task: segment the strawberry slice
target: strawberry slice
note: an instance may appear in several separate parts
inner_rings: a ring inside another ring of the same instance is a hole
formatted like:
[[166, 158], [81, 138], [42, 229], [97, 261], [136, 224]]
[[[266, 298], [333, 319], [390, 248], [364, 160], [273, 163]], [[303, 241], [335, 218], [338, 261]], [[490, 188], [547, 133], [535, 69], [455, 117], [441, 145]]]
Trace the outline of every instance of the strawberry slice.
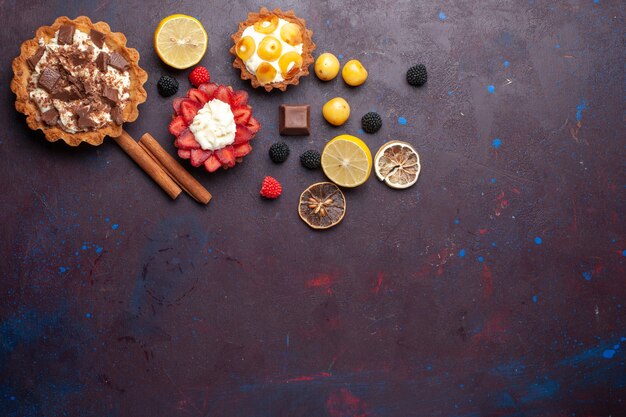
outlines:
[[168, 128], [171, 134], [175, 136], [179, 136], [186, 128], [187, 130], [187, 126], [182, 116], [178, 116], [178, 117], [173, 118]]
[[251, 117], [246, 126], [250, 131], [253, 134], [257, 133], [261, 128], [261, 126], [257, 119], [256, 119], [253, 117]]
[[184, 99], [180, 105], [180, 113], [187, 126], [190, 125], [198, 111], [201, 107], [199, 103], [193, 100], [188, 99]]
[[197, 102], [202, 106], [208, 102], [209, 100], [209, 95], [206, 93], [200, 90], [196, 89], [190, 89], [187, 94], [188, 98]]
[[205, 168], [208, 172], [214, 172], [219, 169], [222, 165], [214, 152], [205, 162], [204, 164]]
[[252, 148], [248, 141], [244, 143], [234, 146], [234, 154], [236, 158], [241, 158], [245, 156], [251, 152]]
[[221, 85], [220, 85], [215, 92], [215, 96], [214, 98], [218, 99], [228, 104], [230, 104], [230, 98], [232, 94], [232, 92], [228, 87]]
[[189, 159], [191, 155], [191, 150], [187, 149], [178, 149], [178, 151], [177, 152], [179, 157], [183, 159]]
[[193, 149], [192, 151], [191, 149], [190, 159], [191, 163], [194, 167], [198, 167], [202, 165], [212, 154], [212, 152], [210, 151], [199, 149]]
[[189, 149], [187, 150], [196, 149], [200, 149], [200, 144], [196, 140], [193, 134], [190, 130], [186, 129], [178, 136], [174, 143], [177, 148], [182, 149]]
[[172, 101], [172, 105], [175, 112], [177, 116], [180, 115], [180, 106], [181, 102], [186, 98], [182, 97], [177, 97]]
[[214, 98], [215, 93], [219, 86], [220, 85], [218, 85], [214, 83], [203, 83], [205, 84], [201, 84], [198, 88], [199, 90], [204, 92], [205, 93], [209, 96], [209, 100], [213, 98]]
[[248, 94], [247, 92], [243, 90], [239, 90], [232, 93], [231, 101], [231, 105], [234, 107], [244, 106], [247, 105], [248, 101]]
[[247, 124], [250, 119], [251, 115], [251, 110], [250, 106], [244, 106], [231, 108], [234, 116], [234, 120], [237, 125], [241, 125], [243, 126]]
[[230, 167], [234, 166], [236, 162], [235, 159], [234, 150], [233, 146], [229, 145], [216, 151], [215, 150], [215, 154], [219, 160], [222, 165]]
[[235, 139], [234, 144], [236, 145], [244, 143], [249, 141], [253, 138], [253, 134], [252, 133], [247, 127], [238, 125], [236, 129]]

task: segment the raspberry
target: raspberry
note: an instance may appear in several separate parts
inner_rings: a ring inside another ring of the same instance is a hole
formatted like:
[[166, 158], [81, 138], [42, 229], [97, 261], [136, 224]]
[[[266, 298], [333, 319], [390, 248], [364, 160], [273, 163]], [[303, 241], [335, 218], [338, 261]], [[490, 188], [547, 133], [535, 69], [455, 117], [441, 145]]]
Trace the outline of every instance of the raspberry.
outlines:
[[285, 142], [277, 142], [272, 144], [269, 150], [269, 155], [271, 160], [275, 163], [281, 163], [287, 160], [290, 153], [290, 150], [288, 146]]
[[280, 184], [277, 180], [270, 176], [266, 176], [263, 181], [262, 186], [260, 191], [260, 195], [266, 198], [271, 199], [275, 199], [279, 197], [282, 192], [282, 188]]
[[192, 85], [196, 87], [200, 86], [202, 84], [210, 82], [210, 75], [208, 71], [204, 66], [198, 66], [193, 69], [189, 75], [189, 79]]
[[367, 133], [374, 133], [378, 131], [382, 126], [382, 118], [378, 113], [374, 112], [367, 112], [362, 118], [361, 122], [363, 131]]
[[427, 79], [427, 71], [425, 65], [419, 64], [412, 67], [408, 70], [406, 75], [407, 81], [410, 85], [417, 86], [421, 86], [426, 83]]
[[300, 161], [302, 165], [306, 168], [311, 169], [316, 169], [320, 167], [321, 157], [319, 152], [312, 150], [306, 150], [300, 157]]
[[157, 87], [160, 95], [164, 97], [169, 97], [177, 93], [179, 86], [178, 81], [174, 78], [168, 75], [164, 75], [158, 80]]

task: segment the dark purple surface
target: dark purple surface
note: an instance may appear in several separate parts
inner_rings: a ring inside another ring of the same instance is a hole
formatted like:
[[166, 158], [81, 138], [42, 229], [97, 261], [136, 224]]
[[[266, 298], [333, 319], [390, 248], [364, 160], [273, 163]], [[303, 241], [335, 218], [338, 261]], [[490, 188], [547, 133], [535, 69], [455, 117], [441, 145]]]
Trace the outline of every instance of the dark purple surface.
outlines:
[[[0, 1], [1, 61], [0, 211], [2, 218], [0, 306], [0, 416], [381, 416], [623, 416], [626, 379], [624, 178], [624, 92], [623, 3], [619, 1], [369, 1], [285, 2], [282, 8], [294, 8], [313, 30], [318, 51], [362, 60], [370, 75], [362, 87], [350, 89], [339, 79], [322, 84], [313, 75], [285, 93], [251, 92], [251, 104], [263, 127], [244, 163], [225, 173], [192, 172], [215, 195], [209, 206], [200, 206], [185, 196], [171, 202], [110, 139], [98, 148], [46, 143], [40, 132], [31, 132], [13, 106], [10, 65], [22, 41], [60, 15], [87, 15], [125, 33], [150, 75], [139, 120], [126, 128], [135, 138], [149, 131], [173, 154], [174, 150], [167, 128], [171, 102], [156, 94], [156, 81], [166, 70], [152, 51], [152, 33], [160, 19], [173, 12], [194, 14], [205, 24], [211, 41], [204, 61], [216, 82], [250, 90], [231, 66], [229, 36], [248, 12], [258, 9], [256, 2]], [[346, 191], [348, 210], [342, 225], [322, 233], [312, 231], [296, 216], [297, 197], [306, 186], [323, 179], [323, 174], [301, 169], [297, 156], [307, 148], [321, 149], [326, 141], [341, 132], [360, 135], [374, 151], [389, 138], [410, 141], [422, 155], [423, 170], [416, 186], [396, 192], [372, 178], [362, 187]], [[266, 153], [277, 138], [277, 108], [280, 103], [310, 103], [313, 129], [311, 137], [287, 139], [293, 153], [286, 163], [273, 166]], [[323, 102], [338, 95], [347, 98], [354, 112], [345, 127], [331, 128], [320, 118]], [[431, 75], [425, 88], [411, 89], [403, 79], [407, 67], [422, 61]], [[281, 180], [285, 193], [275, 202], [262, 201], [257, 193], [265, 174]], [[373, 108], [383, 116], [384, 126], [375, 136], [358, 133], [360, 116]], [[176, 75], [186, 89], [186, 71]]]

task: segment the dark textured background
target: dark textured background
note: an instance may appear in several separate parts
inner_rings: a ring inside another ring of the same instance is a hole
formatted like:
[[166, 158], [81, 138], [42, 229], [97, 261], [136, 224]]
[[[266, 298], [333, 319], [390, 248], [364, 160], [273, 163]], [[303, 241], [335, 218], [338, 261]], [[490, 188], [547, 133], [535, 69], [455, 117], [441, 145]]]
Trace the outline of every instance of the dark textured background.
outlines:
[[[192, 170], [215, 196], [206, 208], [183, 196], [171, 202], [110, 139], [98, 148], [46, 143], [40, 132], [31, 132], [13, 106], [10, 65], [22, 41], [60, 15], [87, 15], [125, 33], [150, 75], [139, 120], [126, 128], [135, 138], [149, 131], [173, 154], [172, 139], [167, 132], [170, 104], [156, 93], [156, 80], [166, 71], [153, 52], [152, 34], [160, 19], [176, 11], [197, 16], [209, 31], [210, 47], [203, 61], [215, 81], [250, 90], [231, 66], [230, 35], [258, 2], [1, 1], [0, 204], [2, 235], [0, 242], [0, 416], [327, 416], [331, 417], [480, 416], [624, 416], [626, 376], [625, 270], [624, 9], [622, 1], [344, 1], [286, 2], [274, 5], [295, 9], [313, 31], [318, 51], [361, 60], [371, 75], [364, 86], [350, 90], [340, 78], [324, 85], [312, 75], [285, 93], [251, 92], [251, 102], [263, 128], [254, 141], [254, 150], [237, 169], [213, 174]], [[302, 169], [296, 157], [307, 148], [321, 149], [326, 141], [343, 132], [363, 137], [374, 152], [386, 140], [399, 139], [415, 144], [424, 165], [417, 185], [397, 192], [371, 178], [363, 187], [346, 191], [349, 209], [342, 224], [328, 232], [313, 232], [296, 215], [299, 192], [324, 175]], [[266, 153], [277, 138], [277, 106], [282, 103], [310, 103], [314, 130], [310, 138], [286, 138], [293, 154], [284, 165], [272, 165]], [[321, 118], [321, 105], [333, 96], [344, 96], [354, 112], [346, 126], [331, 129]], [[428, 65], [430, 78], [424, 89], [409, 88], [404, 79], [406, 68], [419, 61]], [[262, 201], [257, 194], [265, 174], [281, 180], [285, 191], [277, 202]], [[375, 135], [359, 134], [359, 117], [373, 108], [383, 116], [384, 128]], [[176, 74], [185, 90], [187, 72]]]

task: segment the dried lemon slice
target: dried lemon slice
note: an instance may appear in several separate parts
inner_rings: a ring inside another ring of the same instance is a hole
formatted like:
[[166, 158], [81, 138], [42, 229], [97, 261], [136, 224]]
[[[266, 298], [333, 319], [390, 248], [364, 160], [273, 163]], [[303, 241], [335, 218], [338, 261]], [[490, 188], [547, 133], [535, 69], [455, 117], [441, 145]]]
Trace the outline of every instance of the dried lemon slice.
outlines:
[[154, 34], [154, 46], [157, 54], [162, 61], [173, 68], [180, 69], [188, 68], [198, 63], [202, 58], [206, 51], [208, 43], [208, 37], [206, 32], [201, 23], [196, 19], [190, 16], [181, 14], [176, 14], [164, 18], [159, 24]]
[[298, 209], [299, 214], [302, 220], [313, 229], [326, 229], [336, 225], [343, 219], [346, 209], [346, 203], [345, 198], [342, 192], [335, 184], [328, 182], [320, 182], [310, 186], [301, 194]]
[[384, 144], [377, 152], [374, 159], [374, 165], [376, 176], [392, 188], [403, 189], [412, 186], [418, 179], [421, 168], [419, 155], [412, 146], [408, 143], [400, 141], [391, 141]]

